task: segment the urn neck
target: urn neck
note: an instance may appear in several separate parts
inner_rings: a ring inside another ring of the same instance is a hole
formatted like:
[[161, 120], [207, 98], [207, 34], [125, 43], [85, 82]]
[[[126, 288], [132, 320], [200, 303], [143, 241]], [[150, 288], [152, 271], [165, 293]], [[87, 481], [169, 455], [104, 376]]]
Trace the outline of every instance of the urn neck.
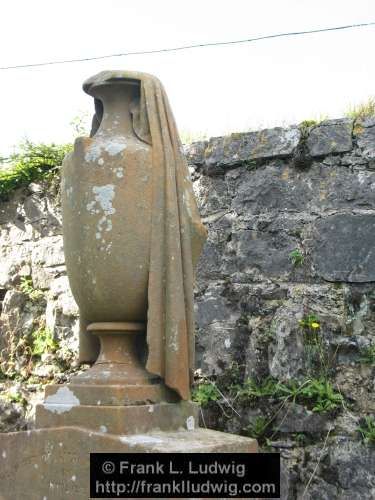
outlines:
[[99, 127], [95, 135], [118, 135], [135, 136], [133, 128], [131, 109], [131, 105], [134, 105], [134, 101], [139, 97], [139, 85], [132, 83], [112, 83], [101, 85], [92, 90], [91, 93], [102, 105], [102, 114]]

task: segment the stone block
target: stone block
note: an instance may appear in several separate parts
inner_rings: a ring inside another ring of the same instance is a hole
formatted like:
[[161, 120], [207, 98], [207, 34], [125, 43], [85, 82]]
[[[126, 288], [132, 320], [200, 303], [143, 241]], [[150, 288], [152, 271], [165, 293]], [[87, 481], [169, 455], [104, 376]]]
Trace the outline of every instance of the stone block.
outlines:
[[269, 345], [269, 369], [272, 376], [280, 380], [285, 381], [296, 379], [304, 376], [304, 351], [302, 337], [299, 321], [304, 317], [303, 306], [299, 304], [293, 304], [279, 308], [274, 317], [275, 333], [275, 341]]
[[360, 149], [362, 154], [366, 159], [371, 160], [375, 159], [375, 118], [366, 118], [364, 119], [358, 119], [355, 124], [354, 129], [354, 135], [357, 140], [357, 144]]
[[312, 252], [314, 265], [317, 273], [324, 279], [328, 281], [341, 281], [353, 283], [362, 283], [375, 281], [375, 256], [374, 252], [375, 240], [375, 216], [371, 214], [354, 215], [355, 214], [338, 214], [319, 219], [315, 224], [313, 236], [314, 243]]
[[65, 500], [69, 499], [80, 500], [87, 500], [89, 493], [89, 467], [90, 453], [159, 453], [172, 452], [177, 453], [206, 452], [217, 453], [234, 452], [257, 453], [257, 442], [252, 439], [204, 429], [171, 431], [167, 432], [155, 431], [151, 433], [122, 436], [117, 436], [75, 427], [62, 427], [4, 434], [0, 435], [0, 500], [32, 500]]
[[198, 141], [191, 144], [184, 146], [184, 153], [189, 164], [200, 166], [204, 163], [204, 153], [208, 143], [208, 141]]
[[[175, 402], [179, 399], [174, 391], [167, 389], [165, 385], [157, 383], [145, 385], [138, 384], [136, 385], [126, 385], [90, 384], [83, 384], [71, 383], [66, 386], [62, 386], [57, 384], [50, 384], [45, 387], [45, 394], [48, 402], [55, 399], [62, 391], [67, 393], [67, 389], [73, 393], [74, 397], [78, 399], [81, 405], [98, 405], [111, 406], [134, 405], [149, 405], [162, 402]], [[148, 411], [152, 412], [154, 408], [148, 408]]]
[[309, 153], [313, 157], [325, 156], [334, 153], [342, 153], [350, 151], [353, 147], [352, 140], [353, 120], [347, 119], [342, 119], [338, 120], [328, 120], [323, 122], [319, 125], [312, 129], [306, 141]]
[[169, 403], [161, 403], [149, 405], [108, 406], [102, 405], [93, 406], [81, 405], [79, 400], [72, 391], [67, 395], [62, 403], [50, 397], [42, 404], [36, 406], [36, 427], [41, 428], [72, 426], [77, 426], [96, 431], [104, 430], [111, 434], [134, 434], [148, 432], [152, 429], [167, 430], [173, 430], [194, 428], [198, 419], [198, 406], [191, 402]]
[[244, 133], [237, 133], [222, 137], [211, 138], [208, 143], [205, 153], [205, 171], [209, 174], [220, 173], [223, 169], [246, 163], [253, 160], [261, 160], [286, 157], [293, 153], [299, 142], [301, 134], [297, 127], [292, 127], [285, 129], [277, 127], [271, 129], [267, 129], [260, 131]]
[[223, 257], [221, 266], [225, 274], [241, 273], [243, 275], [251, 274], [255, 271], [265, 276], [278, 277], [285, 280], [293, 268], [290, 256], [291, 251], [298, 247], [298, 242], [297, 238], [291, 237], [284, 232], [272, 233], [268, 233], [264, 231], [248, 230], [239, 230], [232, 234], [231, 241], [228, 243]]
[[279, 432], [284, 433], [299, 433], [320, 434], [328, 430], [328, 420], [327, 416], [312, 412], [301, 405], [293, 403], [287, 403], [277, 416], [275, 424]]

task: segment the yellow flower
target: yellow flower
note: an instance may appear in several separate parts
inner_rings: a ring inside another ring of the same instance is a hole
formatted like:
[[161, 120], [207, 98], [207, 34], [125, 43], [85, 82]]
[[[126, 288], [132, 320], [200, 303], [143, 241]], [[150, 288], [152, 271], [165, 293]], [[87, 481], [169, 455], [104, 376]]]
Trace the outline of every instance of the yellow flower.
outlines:
[[320, 328], [320, 324], [316, 322], [312, 322], [311, 325], [311, 326], [313, 329], [317, 329]]

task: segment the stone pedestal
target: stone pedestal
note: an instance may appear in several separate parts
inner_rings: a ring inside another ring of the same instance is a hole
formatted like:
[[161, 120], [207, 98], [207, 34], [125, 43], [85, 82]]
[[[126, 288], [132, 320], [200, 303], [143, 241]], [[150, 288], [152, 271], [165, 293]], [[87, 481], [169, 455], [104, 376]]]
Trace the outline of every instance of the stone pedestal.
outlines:
[[[89, 369], [80, 375], [73, 377], [67, 386], [75, 395], [82, 405], [116, 405], [148, 404], [162, 402], [177, 402], [179, 399], [176, 393], [166, 387], [160, 378], [146, 371], [139, 358], [137, 348], [140, 343], [139, 338], [145, 329], [144, 323], [126, 322], [103, 322], [90, 324], [87, 329], [89, 333], [98, 336], [100, 340], [100, 353], [94, 365]], [[46, 402], [54, 395], [61, 386], [48, 386], [46, 390]]]
[[173, 431], [181, 429], [192, 429], [197, 426], [198, 418], [198, 406], [190, 402], [182, 402], [178, 403], [159, 403], [151, 405], [107, 406], [94, 406], [82, 405], [72, 406], [65, 404], [43, 404], [37, 406], [36, 415], [36, 423], [38, 428], [45, 428], [65, 426], [76, 426], [95, 431], [123, 435], [149, 432], [156, 429], [164, 431]]
[[69, 499], [84, 500], [89, 499], [89, 468], [90, 452], [156, 453], [173, 452], [179, 453], [200, 452], [224, 453], [229, 452], [243, 452], [252, 453], [257, 452], [256, 440], [204, 429], [198, 429], [191, 431], [160, 432], [156, 431], [145, 434], [118, 436], [102, 433], [92, 432], [85, 429], [73, 427], [55, 428], [4, 434], [0, 436], [0, 500], [65, 500]]
[[44, 403], [36, 406], [36, 430], [0, 435], [0, 500], [65, 500], [69, 498], [76, 500], [87, 500], [89, 493], [89, 461], [91, 452], [132, 452], [136, 453], [159, 452], [216, 452], [257, 452], [256, 440], [204, 429], [198, 428], [198, 406], [190, 401], [181, 401], [175, 392], [167, 388], [159, 378], [148, 373], [142, 365], [137, 354], [137, 337], [145, 326], [138, 323], [93, 323], [87, 329], [100, 337], [101, 351], [95, 364], [85, 372], [73, 378], [68, 385], [47, 385]]

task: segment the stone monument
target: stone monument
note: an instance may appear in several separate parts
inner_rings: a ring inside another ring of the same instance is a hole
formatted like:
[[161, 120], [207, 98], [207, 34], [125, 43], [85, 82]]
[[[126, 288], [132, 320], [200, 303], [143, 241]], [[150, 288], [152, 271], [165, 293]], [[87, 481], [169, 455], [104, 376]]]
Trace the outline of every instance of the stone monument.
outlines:
[[[0, 498], [88, 499], [89, 452], [190, 452], [255, 452], [257, 448], [255, 440], [198, 428], [198, 406], [190, 400], [194, 358], [193, 287], [195, 267], [207, 233], [201, 222], [173, 116], [163, 87], [154, 76], [136, 72], [106, 71], [89, 78], [83, 85], [84, 91], [94, 98], [95, 110], [90, 137], [78, 138], [63, 163], [62, 176], [63, 237], [67, 270], [72, 291], [80, 310], [80, 361], [94, 363], [88, 370], [76, 376], [67, 385], [47, 385], [44, 401], [36, 410], [36, 430], [0, 436], [0, 452], [2, 463], [0, 474]], [[17, 482], [12, 479], [16, 468]]]

